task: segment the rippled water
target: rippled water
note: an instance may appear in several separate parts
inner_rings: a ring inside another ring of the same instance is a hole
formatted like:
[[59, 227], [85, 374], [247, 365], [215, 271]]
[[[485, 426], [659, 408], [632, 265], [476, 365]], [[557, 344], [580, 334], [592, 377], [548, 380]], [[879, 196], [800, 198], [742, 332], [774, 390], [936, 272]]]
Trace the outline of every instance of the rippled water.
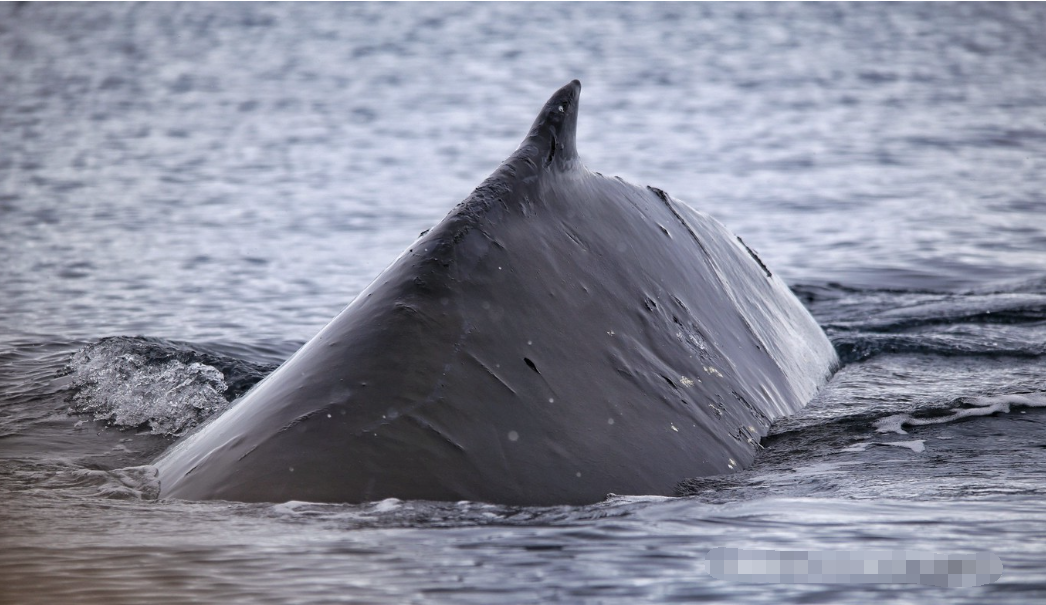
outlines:
[[[1046, 36], [1046, 10], [1035, 4], [886, 5], [36, 5], [0, 5], [0, 602], [582, 602], [659, 602], [707, 599], [765, 602], [1029, 602], [1046, 596]], [[679, 498], [617, 498], [589, 507], [527, 508], [389, 501], [358, 506], [157, 501], [148, 465], [180, 432], [235, 398], [308, 340], [424, 229], [435, 223], [513, 151], [548, 94], [575, 76], [583, 82], [578, 148], [588, 168], [661, 188], [720, 219], [783, 275], [825, 328], [846, 364], [810, 407], [775, 426], [754, 467], [734, 475], [686, 480]], [[998, 583], [977, 588], [734, 584], [708, 577], [705, 553], [716, 547], [789, 550], [896, 548], [936, 552], [994, 551], [1006, 567]]]

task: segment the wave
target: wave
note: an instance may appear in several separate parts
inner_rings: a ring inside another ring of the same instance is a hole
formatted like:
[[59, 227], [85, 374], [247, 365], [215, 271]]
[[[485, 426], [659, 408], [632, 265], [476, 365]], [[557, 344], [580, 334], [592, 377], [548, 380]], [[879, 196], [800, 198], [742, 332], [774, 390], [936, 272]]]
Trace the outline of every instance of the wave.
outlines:
[[948, 333], [886, 334], [860, 331], [839, 333], [830, 329], [829, 334], [843, 365], [864, 361], [882, 354], [923, 354], [945, 356], [974, 356], [992, 358], [1006, 357], [1037, 358], [1046, 355], [1046, 326], [1041, 326], [1037, 329], [1026, 330], [1021, 334], [1008, 334], [1003, 330], [958, 330]]
[[789, 430], [773, 432], [764, 442], [753, 466], [736, 474], [685, 479], [675, 486], [677, 496], [696, 497], [706, 502], [721, 503], [769, 497], [824, 497], [828, 495], [859, 500], [889, 498], [923, 501], [965, 498], [1005, 499], [1017, 494], [1040, 498], [1046, 491], [1041, 482], [1028, 482], [1028, 469], [1039, 468], [1046, 457], [1041, 447], [1041, 408], [1046, 408], [1046, 391], [962, 397], [945, 405], [921, 405], [906, 411], [872, 411], [827, 419], [816, 425], [799, 425]]
[[106, 338], [82, 348], [74, 354], [65, 370], [72, 378], [70, 398], [73, 412], [90, 415], [111, 426], [136, 429], [169, 436], [181, 436], [210, 417], [227, 409], [231, 403], [276, 367], [272, 364], [255, 363], [209, 351], [198, 346], [155, 338], [118, 336]]
[[1046, 407], [1046, 392], [1037, 393], [1019, 393], [963, 398], [957, 401], [955, 407], [945, 408], [934, 408], [920, 412], [896, 414], [877, 419], [873, 424], [879, 433], [891, 432], [901, 434], [907, 434], [903, 426], [923, 426], [935, 424], [942, 424], [979, 416], [987, 416], [999, 413], [1010, 413], [1012, 407], [1024, 407], [1029, 408]]
[[1036, 358], [1046, 355], [1046, 280], [1032, 280], [973, 291], [954, 293], [930, 292], [912, 290], [860, 289], [835, 284], [795, 286], [793, 291], [810, 309], [829, 335], [844, 365], [864, 361], [881, 354], [923, 354], [947, 356], [967, 356]]

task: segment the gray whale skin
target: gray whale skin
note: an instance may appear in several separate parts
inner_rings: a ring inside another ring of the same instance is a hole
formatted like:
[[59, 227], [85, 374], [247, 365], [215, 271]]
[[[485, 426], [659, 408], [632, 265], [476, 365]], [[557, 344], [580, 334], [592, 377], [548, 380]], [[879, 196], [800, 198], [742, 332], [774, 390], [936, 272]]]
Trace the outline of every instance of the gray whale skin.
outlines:
[[301, 501], [354, 503], [388, 498], [451, 501], [467, 500], [516, 505], [585, 504], [618, 495], [673, 495], [677, 482], [691, 477], [727, 473], [749, 465], [772, 420], [802, 408], [837, 367], [838, 358], [822, 330], [781, 279], [718, 222], [654, 188], [641, 187], [585, 169], [574, 146], [581, 83], [575, 80], [557, 91], [544, 106], [520, 147], [437, 226], [426, 232], [309, 342], [227, 411], [175, 445], [157, 461], [162, 497], [263, 502]]

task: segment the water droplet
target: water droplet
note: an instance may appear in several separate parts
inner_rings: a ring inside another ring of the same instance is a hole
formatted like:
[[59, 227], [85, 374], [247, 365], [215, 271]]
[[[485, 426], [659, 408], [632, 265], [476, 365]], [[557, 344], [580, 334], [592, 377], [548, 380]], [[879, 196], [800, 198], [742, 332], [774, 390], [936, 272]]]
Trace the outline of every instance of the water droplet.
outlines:
[[608, 418], [607, 420], [607, 424], [609, 425], [613, 425], [615, 422], [616, 421], [612, 418]]
[[507, 436], [510, 441], [514, 442], [518, 440], [519, 438], [519, 434], [515, 431], [509, 431]]

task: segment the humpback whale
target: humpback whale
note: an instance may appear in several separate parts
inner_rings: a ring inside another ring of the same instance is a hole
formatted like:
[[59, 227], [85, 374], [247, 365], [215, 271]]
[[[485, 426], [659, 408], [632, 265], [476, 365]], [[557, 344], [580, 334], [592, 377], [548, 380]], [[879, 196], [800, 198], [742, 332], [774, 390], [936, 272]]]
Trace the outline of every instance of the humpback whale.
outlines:
[[316, 336], [230, 408], [175, 445], [157, 460], [161, 498], [278, 502], [290, 500], [355, 503], [389, 498], [449, 501], [470, 500], [515, 505], [585, 504], [600, 501], [610, 493], [673, 495], [676, 484], [686, 478], [731, 472], [749, 465], [772, 420], [804, 407], [838, 365], [837, 355], [820, 327], [779, 277], [722, 224], [656, 188], [638, 186], [590, 171], [582, 163], [574, 144], [581, 84], [575, 80], [558, 90], [545, 104], [522, 143], [477, 189], [409, 247]]

